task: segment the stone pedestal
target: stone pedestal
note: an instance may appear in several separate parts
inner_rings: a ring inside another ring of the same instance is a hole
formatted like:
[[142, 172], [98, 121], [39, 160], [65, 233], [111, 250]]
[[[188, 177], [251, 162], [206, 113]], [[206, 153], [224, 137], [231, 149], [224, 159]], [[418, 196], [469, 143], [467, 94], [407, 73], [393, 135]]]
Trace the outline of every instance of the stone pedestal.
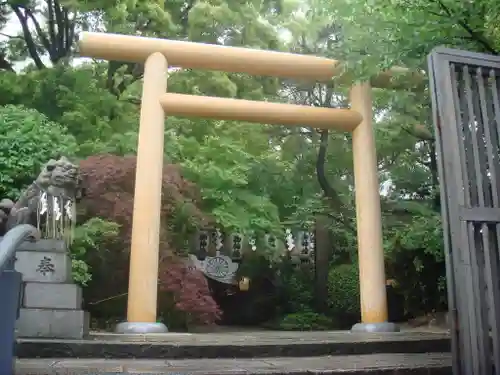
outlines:
[[81, 338], [87, 334], [89, 325], [89, 315], [81, 309], [82, 297], [81, 288], [73, 283], [71, 271], [71, 260], [68, 254], [64, 241], [54, 240], [41, 240], [36, 242], [25, 242], [16, 253], [15, 269], [23, 275], [23, 293], [21, 309], [16, 328], [18, 337], [56, 338], [77, 339]]

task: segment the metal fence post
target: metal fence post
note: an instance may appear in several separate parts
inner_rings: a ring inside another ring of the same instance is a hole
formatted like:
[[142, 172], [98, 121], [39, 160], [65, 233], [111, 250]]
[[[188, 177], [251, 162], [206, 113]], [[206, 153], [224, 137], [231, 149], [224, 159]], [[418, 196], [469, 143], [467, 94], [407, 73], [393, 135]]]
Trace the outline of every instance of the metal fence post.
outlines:
[[22, 281], [22, 274], [13, 270], [5, 270], [0, 275], [0, 300], [2, 304], [0, 311], [0, 374], [10, 375], [14, 375], [14, 360], [15, 338], [15, 327], [19, 312]]
[[15, 251], [22, 243], [28, 239], [37, 240], [39, 237], [39, 233], [36, 227], [27, 224], [23, 224], [15, 227], [7, 232], [4, 237], [0, 240], [0, 300], [2, 303], [0, 310], [0, 375], [14, 375], [15, 369], [14, 353], [16, 342], [15, 332], [16, 322], [19, 316], [19, 311], [21, 302], [22, 284], [22, 274], [14, 270], [15, 258]]

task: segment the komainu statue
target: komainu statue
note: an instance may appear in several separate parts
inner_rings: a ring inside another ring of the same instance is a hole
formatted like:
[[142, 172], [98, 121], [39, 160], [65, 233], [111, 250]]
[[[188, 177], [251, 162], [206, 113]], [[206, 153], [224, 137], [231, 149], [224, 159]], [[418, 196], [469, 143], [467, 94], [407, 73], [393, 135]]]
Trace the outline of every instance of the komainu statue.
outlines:
[[45, 164], [35, 181], [27, 187], [15, 203], [7, 199], [0, 200], [0, 235], [4, 235], [7, 231], [20, 224], [31, 224], [40, 230], [42, 238], [63, 239], [71, 241], [76, 220], [76, 210], [75, 203], [81, 198], [83, 193], [82, 182], [79, 171], [79, 167], [71, 162], [65, 156], [57, 160], [51, 160]]

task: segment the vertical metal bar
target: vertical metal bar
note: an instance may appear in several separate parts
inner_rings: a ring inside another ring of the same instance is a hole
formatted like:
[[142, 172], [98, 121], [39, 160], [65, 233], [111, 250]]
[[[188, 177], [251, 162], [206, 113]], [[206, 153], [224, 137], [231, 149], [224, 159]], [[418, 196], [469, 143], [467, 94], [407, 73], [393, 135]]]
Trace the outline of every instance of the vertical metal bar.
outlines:
[[475, 132], [470, 131], [473, 126], [470, 124], [475, 121], [472, 106], [472, 98], [470, 77], [467, 66], [462, 66], [461, 73], [461, 78], [458, 87], [462, 93], [459, 98], [459, 108], [463, 115], [461, 124], [457, 124], [462, 136], [462, 142], [459, 143], [459, 148], [464, 158], [461, 163], [464, 175], [464, 180], [465, 199], [464, 204], [467, 206], [477, 206], [478, 202], [478, 186], [475, 182], [477, 175], [476, 169], [479, 169], [479, 161], [475, 158], [477, 154], [477, 142], [475, 142]]
[[440, 74], [436, 53], [431, 53], [428, 58], [429, 72], [429, 80], [432, 104], [432, 111], [436, 143], [436, 153], [438, 172], [441, 181], [440, 186], [440, 194], [443, 234], [444, 240], [444, 249], [447, 280], [448, 305], [451, 319], [451, 334], [452, 366], [453, 374], [458, 375], [463, 375], [460, 364], [461, 352], [459, 342], [459, 327], [457, 303], [457, 278], [458, 274], [456, 264], [459, 260], [454, 257], [453, 250], [451, 243], [451, 233], [449, 225], [450, 220], [448, 192], [448, 188], [445, 182], [445, 175], [443, 147], [443, 135], [446, 137], [441, 128], [442, 123], [438, 108], [442, 107], [439, 98], [439, 92], [435, 76]]
[[458, 351], [454, 352], [454, 357], [459, 369], [458, 375], [469, 375], [473, 373], [472, 369], [471, 350], [472, 345], [470, 336], [469, 321], [468, 287], [468, 283], [466, 259], [467, 251], [467, 232], [462, 226], [458, 211], [459, 207], [464, 205], [463, 177], [459, 162], [464, 159], [460, 152], [458, 145], [462, 144], [464, 138], [459, 134], [456, 124], [461, 123], [461, 111], [456, 105], [458, 98], [456, 82], [456, 71], [454, 66], [450, 66], [450, 62], [447, 58], [437, 55], [435, 63], [437, 97], [439, 118], [442, 122], [438, 124], [443, 132], [441, 139], [442, 149], [443, 173], [441, 177], [441, 183], [445, 184], [447, 193], [446, 198], [448, 202], [447, 208], [448, 212], [446, 227], [449, 231], [450, 247], [455, 275], [454, 281], [456, 282], [455, 289], [461, 292], [455, 294], [458, 323], [458, 328], [456, 339]]
[[[488, 373], [491, 368], [491, 354], [489, 346], [489, 329], [487, 323], [488, 301], [486, 298], [486, 284], [485, 284], [482, 271], [485, 267], [484, 248], [484, 239], [488, 240], [488, 229], [486, 223], [480, 223], [468, 222], [471, 261], [471, 271], [473, 279], [475, 292], [474, 295], [474, 306], [478, 307], [476, 317], [476, 335], [478, 346], [478, 361], [481, 373]], [[471, 136], [471, 144], [466, 145], [469, 150], [472, 154], [473, 165], [466, 166], [472, 170], [473, 180], [471, 180], [471, 189], [475, 190], [471, 197], [471, 201], [466, 203], [468, 207], [485, 207], [485, 195], [486, 187], [484, 183], [486, 172], [486, 161], [484, 150], [484, 142], [482, 134], [483, 125], [481, 119], [481, 115], [478, 101], [479, 97], [472, 81], [471, 73], [468, 66], [463, 66], [465, 88], [469, 118], [467, 126]]]
[[[500, 235], [499, 227], [496, 223], [492, 234], [487, 226], [483, 232], [483, 236], [485, 263], [485, 271], [489, 304], [489, 325], [488, 329], [491, 330], [492, 359], [494, 366], [494, 375], [500, 375], [500, 340], [499, 336], [500, 328], [500, 291], [498, 285], [499, 274], [498, 270], [497, 251]], [[494, 149], [493, 142], [494, 137], [492, 130], [491, 112], [493, 108], [489, 104], [491, 103], [486, 94], [483, 70], [478, 67], [476, 73], [483, 126], [485, 143], [489, 168], [483, 172], [486, 178], [489, 171], [491, 195], [487, 194], [485, 203], [493, 207], [499, 207], [499, 194], [497, 182], [498, 176], [497, 170], [498, 158], [498, 141]], [[487, 332], [488, 343], [490, 343], [490, 334]]]
[[447, 67], [447, 72], [449, 76], [446, 81], [450, 86], [445, 92], [451, 98], [447, 108], [447, 114], [442, 118], [447, 118], [450, 114], [454, 114], [454, 120], [447, 129], [451, 134], [450, 144], [446, 153], [452, 148], [457, 153], [449, 163], [449, 171], [447, 167], [447, 173], [449, 174], [453, 171], [453, 179], [446, 181], [449, 187], [450, 195], [449, 200], [451, 204], [450, 212], [452, 212], [450, 223], [455, 234], [452, 238], [452, 247], [459, 260], [457, 267], [458, 280], [460, 280], [459, 288], [462, 292], [458, 296], [459, 312], [461, 355], [460, 359], [462, 368], [462, 374], [465, 375], [472, 373], [473, 364], [471, 358], [472, 348], [472, 344], [470, 332], [470, 315], [468, 299], [470, 293], [467, 293], [469, 284], [469, 278], [467, 272], [467, 249], [463, 249], [467, 242], [466, 231], [463, 227], [463, 223], [456, 219], [453, 220], [457, 212], [453, 212], [460, 204], [459, 195], [463, 196], [465, 192], [460, 192], [460, 187], [467, 188], [463, 182], [462, 169], [457, 164], [464, 160], [460, 147], [456, 147], [457, 144], [461, 145], [463, 141], [463, 137], [462, 133], [458, 131], [458, 124], [461, 124], [461, 118], [462, 114], [460, 108], [456, 106], [459, 101], [457, 83], [457, 72], [455, 66], [445, 60]]
[[[500, 105], [499, 94], [500, 88], [498, 84], [497, 75], [498, 70], [491, 69], [489, 74], [490, 92], [492, 98], [493, 110], [492, 118], [494, 118], [491, 129], [492, 142], [496, 147], [494, 154], [493, 162], [490, 167], [492, 186], [493, 203], [495, 207], [500, 208], [499, 196], [500, 184], [500, 149]], [[500, 277], [499, 273], [500, 265], [500, 226], [497, 222], [495, 225], [495, 231], [496, 235], [494, 239], [495, 245], [492, 250], [495, 262], [494, 261], [495, 268], [493, 268], [492, 277], [495, 282], [495, 289], [500, 291]], [[500, 326], [500, 310], [498, 307], [496, 310], [492, 311], [491, 318], [494, 325]], [[499, 345], [500, 335], [498, 328], [497, 330], [492, 332], [492, 338], [493, 342]]]
[[485, 188], [482, 173], [484, 165], [483, 166], [484, 159], [480, 149], [480, 143], [484, 141], [477, 135], [481, 128], [481, 122], [480, 115], [475, 111], [478, 110], [477, 102], [478, 96], [473, 97], [474, 91], [470, 72], [468, 66], [462, 66], [467, 111], [468, 115], [468, 123], [463, 125], [468, 129], [470, 137], [465, 146], [466, 150], [471, 154], [470, 161], [472, 161], [472, 165], [466, 166], [469, 172], [470, 170], [469, 177], [474, 181], [470, 181], [471, 191], [471, 196], [468, 204], [473, 207], [477, 206], [484, 207], [484, 192]]
[[[471, 143], [470, 123], [473, 119], [473, 114], [468, 104], [469, 95], [466, 85], [467, 81], [468, 71], [462, 69], [459, 75], [457, 66], [452, 63], [450, 66], [454, 74], [451, 79], [453, 104], [457, 113], [454, 129], [458, 132], [458, 143], [459, 157], [457, 160], [461, 165], [456, 168], [461, 170], [461, 180], [456, 184], [463, 187], [462, 194], [457, 194], [457, 205], [465, 207], [470, 207], [472, 201], [477, 201], [477, 186], [470, 184], [471, 179], [468, 166], [474, 163], [474, 157], [469, 146]], [[475, 292], [477, 288], [474, 265], [476, 261], [475, 257], [472, 251], [473, 246], [474, 230], [472, 223], [460, 221], [461, 235], [461, 245], [463, 260], [462, 266], [465, 284], [463, 301], [464, 309], [467, 313], [463, 320], [468, 319], [468, 329], [464, 332], [468, 337], [470, 345], [468, 353], [471, 357], [470, 366], [470, 374], [481, 374], [479, 357], [481, 350], [477, 335], [478, 329], [477, 325], [476, 296]], [[474, 169], [470, 172], [474, 173]]]
[[[493, 126], [491, 130], [492, 139], [492, 143], [497, 146], [494, 162], [490, 167], [490, 171], [495, 173], [491, 175], [492, 185], [492, 189], [494, 185], [497, 192], [500, 191], [500, 149], [500, 102], [499, 93], [500, 89], [496, 75], [496, 71], [492, 69], [490, 72], [489, 76], [493, 108], [493, 115], [495, 126]], [[500, 233], [497, 240], [496, 257], [497, 261], [500, 262]], [[492, 196], [498, 200], [493, 200], [494, 206], [500, 208], [500, 204], [498, 201], [500, 192], [496, 194]], [[496, 224], [497, 232], [499, 228], [499, 224]], [[500, 287], [499, 283], [498, 287]]]
[[[491, 175], [492, 184], [499, 192], [500, 190], [500, 140], [500, 102], [499, 95], [500, 89], [496, 75], [497, 71], [492, 69], [489, 74], [491, 93], [492, 97], [493, 111], [494, 125], [491, 130], [492, 139], [492, 143], [497, 146], [493, 165], [489, 168], [494, 171], [495, 178]], [[497, 261], [500, 262], [500, 234], [497, 240], [496, 257]], [[494, 202], [495, 207], [500, 207], [498, 200]], [[498, 199], [500, 193], [498, 194], [494, 194], [494, 197]], [[498, 231], [499, 224], [496, 225]], [[498, 286], [500, 289], [500, 279]]]

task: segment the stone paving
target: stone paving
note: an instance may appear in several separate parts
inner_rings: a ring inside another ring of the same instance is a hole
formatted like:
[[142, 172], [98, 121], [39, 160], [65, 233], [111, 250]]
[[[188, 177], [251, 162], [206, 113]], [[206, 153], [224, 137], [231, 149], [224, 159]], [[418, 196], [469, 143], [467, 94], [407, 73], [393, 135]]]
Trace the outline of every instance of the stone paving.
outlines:
[[450, 354], [442, 353], [430, 353], [426, 354], [377, 354], [350, 356], [334, 356], [290, 358], [228, 359], [163, 360], [101, 359], [17, 359], [15, 375], [102, 375], [107, 374], [136, 375], [140, 374], [191, 375], [277, 375], [290, 374], [294, 375], [333, 374], [410, 375], [451, 375], [451, 359]]

